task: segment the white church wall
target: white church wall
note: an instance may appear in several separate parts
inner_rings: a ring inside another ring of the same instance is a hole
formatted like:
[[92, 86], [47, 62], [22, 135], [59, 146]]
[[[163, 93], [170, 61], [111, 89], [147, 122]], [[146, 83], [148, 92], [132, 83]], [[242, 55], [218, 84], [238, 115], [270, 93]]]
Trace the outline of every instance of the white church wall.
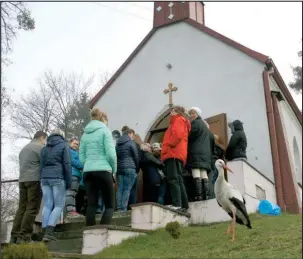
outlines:
[[[290, 154], [290, 158], [292, 170], [296, 177], [297, 182], [302, 183], [302, 144], [301, 146], [302, 140], [302, 127], [296, 117], [289, 104], [285, 101], [281, 101], [279, 104], [279, 109], [285, 134], [286, 143]], [[280, 91], [273, 77], [270, 77], [270, 89], [276, 91]], [[281, 92], [282, 96], [285, 98]]]
[[266, 199], [270, 201], [275, 204], [277, 203], [276, 198], [276, 193], [275, 189], [274, 182], [269, 179], [265, 177], [255, 168], [249, 163], [245, 161], [239, 160], [241, 161], [231, 161], [226, 164], [233, 172], [228, 174], [228, 182], [237, 188], [247, 200], [247, 208], [250, 213], [255, 212], [259, 203], [259, 200]]
[[[199, 106], [202, 110], [202, 116], [206, 118], [225, 112], [230, 120], [241, 119], [244, 123], [244, 127], [248, 140], [247, 158], [254, 166], [273, 181], [273, 170], [271, 158], [271, 152], [262, 75], [264, 65], [236, 49], [208, 35], [185, 23], [179, 23], [158, 30], [94, 106], [106, 111], [109, 117], [109, 126], [111, 130], [120, 129], [124, 124], [134, 128], [143, 140], [149, 128], [151, 123], [168, 102], [168, 96], [162, 93], [170, 81], [179, 89], [173, 96], [174, 103], [182, 105], [188, 108], [192, 106]], [[167, 62], [172, 65], [171, 71], [166, 68]]]

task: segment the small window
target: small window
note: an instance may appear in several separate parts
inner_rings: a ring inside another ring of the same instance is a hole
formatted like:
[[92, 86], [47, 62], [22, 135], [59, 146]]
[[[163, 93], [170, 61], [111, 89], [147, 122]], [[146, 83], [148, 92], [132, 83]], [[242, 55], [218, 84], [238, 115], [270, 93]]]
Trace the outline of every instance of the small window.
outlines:
[[266, 194], [265, 190], [260, 187], [261, 186], [255, 185], [256, 187], [256, 196], [258, 200], [266, 200]]

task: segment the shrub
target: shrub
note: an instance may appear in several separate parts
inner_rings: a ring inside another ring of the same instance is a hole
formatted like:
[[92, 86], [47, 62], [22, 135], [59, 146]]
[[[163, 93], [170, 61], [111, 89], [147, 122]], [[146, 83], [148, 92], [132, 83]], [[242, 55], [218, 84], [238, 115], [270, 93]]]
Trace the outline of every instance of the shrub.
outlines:
[[48, 249], [44, 243], [28, 243], [26, 244], [21, 244], [17, 245], [15, 244], [9, 245], [2, 250], [2, 258], [5, 259], [51, 259]]
[[181, 227], [179, 223], [176, 221], [172, 222], [168, 222], [165, 228], [165, 229], [174, 239], [178, 239], [181, 233], [180, 232], [180, 227]]

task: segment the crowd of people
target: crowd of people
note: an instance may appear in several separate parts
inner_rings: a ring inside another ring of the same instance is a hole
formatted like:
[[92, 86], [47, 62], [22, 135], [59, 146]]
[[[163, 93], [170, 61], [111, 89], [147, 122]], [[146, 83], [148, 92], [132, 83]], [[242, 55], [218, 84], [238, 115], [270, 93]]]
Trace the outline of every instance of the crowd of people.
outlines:
[[19, 206], [15, 217], [11, 234], [11, 243], [22, 243], [31, 242], [34, 220], [40, 209], [41, 199], [43, 199], [41, 240], [47, 242], [56, 240], [54, 231], [63, 210], [67, 211], [66, 219], [85, 215], [87, 227], [96, 224], [96, 213], [103, 213], [99, 224], [110, 224], [115, 208], [122, 217], [132, 204], [136, 203], [138, 188], [138, 174], [141, 169], [143, 178], [143, 202], [154, 202], [169, 206], [175, 210], [186, 213], [189, 207], [189, 201], [199, 201], [214, 198], [213, 186], [218, 174], [214, 165], [215, 161], [220, 158], [228, 160], [241, 159], [246, 159], [246, 153], [247, 141], [242, 122], [237, 120], [229, 125], [232, 131], [232, 136], [225, 152], [219, 143], [219, 136], [212, 133], [206, 121], [202, 119], [201, 108], [193, 107], [186, 113], [184, 108], [180, 106], [175, 106], [171, 109], [169, 126], [164, 135], [162, 143], [138, 143], [135, 138], [135, 130], [125, 125], [121, 130], [122, 135], [117, 131], [111, 132], [108, 127], [108, 119], [106, 114], [98, 109], [93, 109], [91, 113], [91, 120], [85, 128], [80, 140], [76, 136], [66, 140], [62, 131], [57, 130], [48, 136], [45, 132], [39, 131], [35, 134], [34, 139], [22, 149], [19, 155], [20, 171], [19, 183], [20, 195]]

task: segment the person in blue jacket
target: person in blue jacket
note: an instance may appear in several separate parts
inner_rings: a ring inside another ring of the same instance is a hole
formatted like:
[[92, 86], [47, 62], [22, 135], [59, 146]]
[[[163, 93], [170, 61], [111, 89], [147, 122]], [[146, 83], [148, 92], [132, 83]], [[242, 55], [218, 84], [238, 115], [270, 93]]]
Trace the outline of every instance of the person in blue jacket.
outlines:
[[137, 178], [137, 173], [139, 170], [139, 159], [138, 150], [133, 140], [135, 136], [135, 133], [133, 129], [128, 129], [122, 133], [124, 134], [118, 139], [116, 145], [117, 159], [118, 163], [117, 174], [117, 181], [118, 185], [117, 196], [117, 208], [119, 213], [127, 212], [128, 203], [130, 196], [131, 190]]
[[79, 139], [76, 137], [72, 137], [69, 141], [70, 150], [72, 167], [72, 178], [71, 187], [68, 191], [67, 189], [66, 199], [66, 203], [67, 217], [69, 218], [73, 218], [77, 217], [82, 216], [76, 212], [76, 196], [79, 189], [80, 182], [82, 177], [83, 164], [80, 162], [78, 153], [79, 145]]
[[40, 179], [43, 198], [42, 221], [42, 229], [44, 233], [43, 241], [47, 242], [50, 241], [56, 241], [56, 238], [54, 234], [54, 230], [63, 210], [65, 202], [66, 190], [70, 189], [72, 180], [72, 167], [71, 162], [70, 149], [63, 136], [65, 134], [60, 130], [58, 129], [48, 137], [46, 146], [41, 150], [40, 167]]

